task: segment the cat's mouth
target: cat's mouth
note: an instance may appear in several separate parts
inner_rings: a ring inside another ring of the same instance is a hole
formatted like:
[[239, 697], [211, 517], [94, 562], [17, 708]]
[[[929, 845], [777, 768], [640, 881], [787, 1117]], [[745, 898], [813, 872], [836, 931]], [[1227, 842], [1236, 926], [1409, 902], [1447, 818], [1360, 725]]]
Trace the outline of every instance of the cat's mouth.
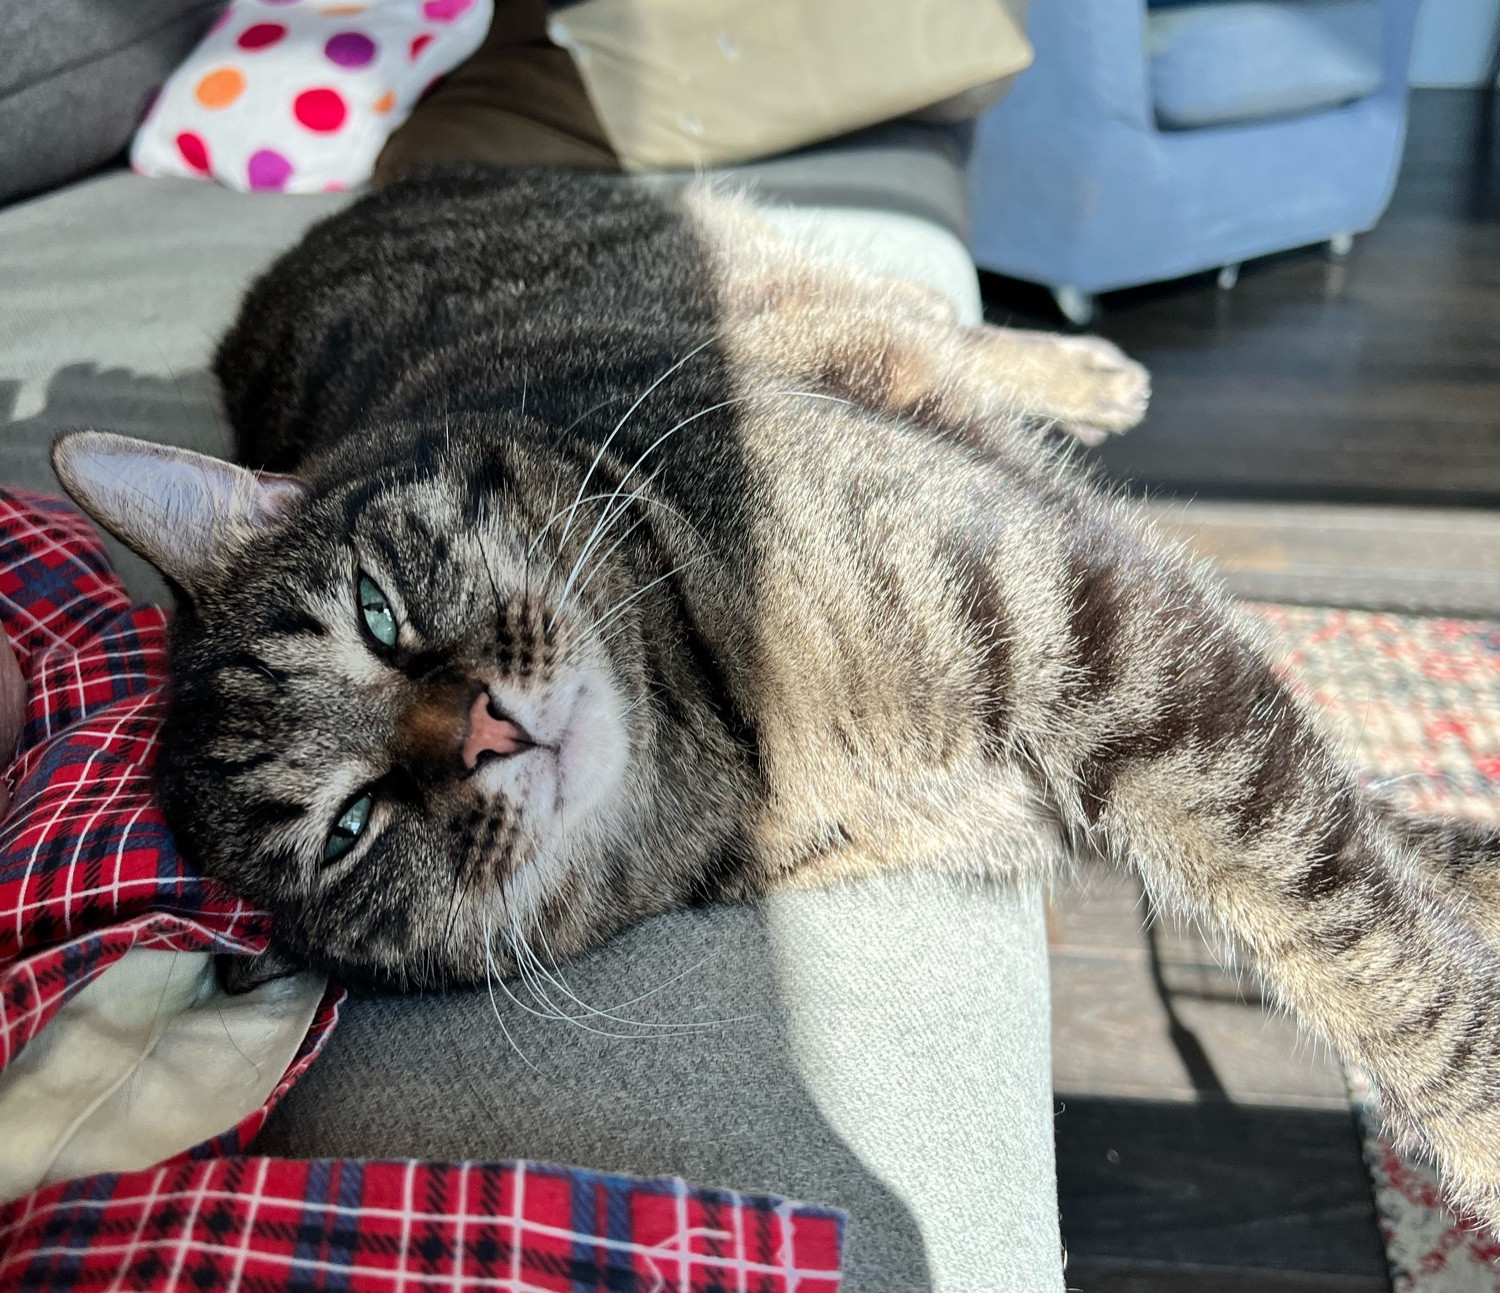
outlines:
[[566, 683], [555, 684], [540, 694], [511, 694], [510, 688], [494, 683], [479, 694], [471, 708], [464, 760], [482, 791], [519, 797], [530, 811], [568, 830], [618, 787], [624, 773], [628, 744], [617, 695], [608, 682], [585, 672]]

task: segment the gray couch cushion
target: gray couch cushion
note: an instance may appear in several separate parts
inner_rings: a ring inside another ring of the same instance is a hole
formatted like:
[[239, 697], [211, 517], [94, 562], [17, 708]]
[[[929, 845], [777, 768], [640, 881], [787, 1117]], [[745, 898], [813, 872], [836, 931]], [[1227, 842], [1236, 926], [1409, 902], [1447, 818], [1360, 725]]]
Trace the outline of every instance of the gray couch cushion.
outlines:
[[223, 6], [223, 0], [10, 0], [0, 4], [0, 202], [25, 193], [43, 190], [107, 162], [126, 146], [151, 96], [189, 52]]
[[548, 994], [582, 1023], [539, 1017], [548, 1007], [521, 987], [423, 998], [356, 996], [347, 1004], [327, 1051], [272, 1117], [255, 1147], [281, 1155], [521, 1156], [784, 1194], [848, 1210], [846, 1293], [1055, 1293], [1062, 1286], [1052, 1151], [1046, 953], [1039, 896], [976, 887], [950, 877], [888, 878], [834, 890], [780, 895], [756, 905], [679, 913], [648, 922], [563, 970], [566, 985], [583, 1001], [602, 1008], [652, 994], [612, 1012], [662, 1025], [704, 1025], [657, 1036], [581, 1010], [553, 986]]

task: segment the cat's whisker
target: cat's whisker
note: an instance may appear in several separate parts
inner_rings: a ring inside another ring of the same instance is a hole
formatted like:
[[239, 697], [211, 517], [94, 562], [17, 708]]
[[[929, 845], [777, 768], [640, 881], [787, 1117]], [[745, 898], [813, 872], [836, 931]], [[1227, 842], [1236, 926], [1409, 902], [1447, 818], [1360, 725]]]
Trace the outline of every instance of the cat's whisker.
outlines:
[[578, 585], [576, 592], [581, 596], [601, 569], [606, 568], [609, 560], [614, 554], [646, 521], [643, 515], [625, 529], [610, 547], [601, 554], [591, 570]]
[[[546, 522], [541, 526], [533, 537], [527, 551], [528, 556], [533, 552], [552, 525], [569, 514], [570, 508], [565, 506], [552, 513]], [[614, 496], [604, 492], [600, 492], [583, 498], [580, 502], [589, 502], [609, 499]]]
[[525, 1063], [540, 1075], [541, 1071], [521, 1049], [510, 1032], [501, 1014], [495, 994], [494, 987], [496, 981], [505, 986], [494, 960], [488, 914], [483, 915], [483, 929], [485, 945], [486, 973], [486, 983], [494, 1016], [504, 1036], [512, 1048]]
[[[550, 519], [536, 534], [527, 548], [524, 557], [526, 568], [529, 574], [530, 561], [541, 538], [550, 524]], [[553, 481], [553, 491], [546, 510], [555, 517], [555, 510], [561, 487], [560, 474], [555, 471]]]
[[[655, 699], [655, 694], [648, 689], [639, 697], [633, 702], [620, 711], [620, 719], [624, 718], [633, 712], [643, 704]], [[608, 637], [600, 640], [607, 641]]]
[[446, 950], [451, 941], [458, 912], [463, 900], [467, 897], [470, 886], [470, 881], [461, 881], [463, 866], [454, 867], [454, 878], [450, 900], [449, 910], [440, 947]]
[[508, 941], [517, 974], [522, 982], [538, 999], [554, 1007], [550, 1010], [540, 1010], [519, 998], [502, 977], [497, 975], [495, 980], [501, 989], [517, 1007], [536, 1017], [552, 1021], [567, 1021], [570, 1017], [556, 1010], [555, 1005], [547, 1000], [544, 993], [538, 993], [528, 973], [527, 964], [522, 954], [522, 945], [511, 937]]
[[571, 422], [557, 433], [555, 438], [559, 440], [577, 427], [590, 415], [613, 404], [621, 403], [629, 398], [628, 394], [616, 394], [603, 399], [582, 412]]
[[688, 568], [701, 562], [705, 558], [701, 557], [691, 558], [652, 580], [623, 599], [602, 615], [597, 618], [578, 634], [580, 640], [586, 638], [622, 613], [628, 605], [661, 583]]
[[[548, 627], [550, 632], [563, 608], [574, 581], [588, 555], [595, 540], [618, 517], [628, 511], [630, 503], [655, 481], [655, 474], [616, 507], [612, 507], [629, 479], [648, 457], [666, 441], [696, 420], [731, 405], [760, 399], [793, 397], [825, 400], [845, 405], [853, 405], [848, 399], [819, 392], [799, 390], [781, 390], [746, 394], [714, 403], [677, 422], [648, 446], [622, 476], [583, 548], [567, 579]], [[568, 510], [568, 520], [559, 544], [565, 542], [579, 503], [577, 499]], [[611, 433], [610, 440], [639, 405], [638, 400]], [[597, 454], [585, 478], [584, 485], [601, 459]], [[533, 541], [534, 545], [552, 522], [550, 519]], [[592, 495], [590, 501], [602, 496]]]
[[493, 566], [493, 558], [487, 546], [482, 523], [475, 526], [475, 537], [481, 551], [481, 563], [492, 594], [493, 610], [496, 620], [497, 635], [504, 618], [504, 600], [497, 584]]
[[[550, 1011], [537, 1010], [510, 994], [519, 1006], [538, 1017], [569, 1023], [589, 1033], [615, 1039], [642, 1040], [645, 1035], [637, 1032], [620, 1032], [596, 1027], [585, 1021], [584, 1017], [571, 1014], [563, 1010], [547, 993], [541, 982], [543, 977], [549, 977], [525, 939], [516, 934], [509, 941], [521, 977], [538, 1001], [549, 1007]], [[502, 981], [502, 989], [510, 991]], [[678, 1027], [677, 1032], [687, 1031]]]
[[[528, 546], [523, 556], [523, 597], [529, 602], [531, 595], [530, 581], [532, 560], [537, 544], [541, 540], [538, 534]], [[553, 479], [553, 491], [547, 509], [550, 513], [556, 506], [561, 487], [560, 474], [554, 470]]]
[[[703, 551], [704, 555], [709, 555], [711, 550], [699, 531], [678, 509], [658, 498], [641, 496], [637, 500], [647, 505], [660, 508], [670, 513], [678, 522], [682, 524], [698, 543]], [[646, 521], [643, 516], [627, 530], [595, 563], [594, 568], [579, 584], [576, 593], [580, 595], [588, 586], [600, 570], [605, 567], [609, 558], [635, 529]]]
[[[548, 970], [519, 929], [513, 925], [509, 941], [521, 977], [538, 1001], [551, 1008], [552, 1014], [531, 1010], [539, 1016], [570, 1023], [598, 1035], [623, 1039], [642, 1039], [649, 1036], [680, 1035], [729, 1021], [713, 1021], [701, 1023], [656, 1023], [619, 1016], [593, 1006], [583, 1000], [559, 975]], [[545, 990], [544, 981], [551, 984], [583, 1011], [584, 1015], [575, 1015], [567, 1011]], [[622, 1033], [592, 1026], [584, 1020], [590, 1016], [644, 1031]], [[548, 955], [555, 969], [556, 959], [548, 945]], [[539, 929], [538, 934], [545, 941], [545, 934]]]
[[[714, 337], [710, 336], [679, 359], [648, 386], [628, 409], [600, 445], [579, 487], [578, 497], [581, 498], [596, 468], [616, 436], [642, 404], [658, 387], [714, 341]], [[565, 544], [578, 503], [577, 498], [569, 513], [569, 519], [560, 542]]]
[[563, 610], [568, 596], [595, 543], [614, 521], [618, 517], [626, 514], [632, 502], [640, 498], [645, 490], [656, 480], [654, 474], [622, 501], [614, 511], [610, 511], [610, 503], [619, 497], [618, 488], [602, 511], [599, 520], [583, 545], [560, 593], [549, 624], [549, 630]]
[[686, 1032], [711, 1028], [734, 1022], [741, 1022], [745, 1017], [724, 1020], [661, 1022], [647, 1021], [612, 1013], [627, 1005], [649, 998], [692, 971], [682, 972], [654, 988], [608, 1008], [596, 1007], [584, 1001], [562, 976], [562, 970], [543, 929], [536, 931], [552, 967], [551, 973], [538, 962], [537, 968], [570, 999], [588, 1013], [625, 1025], [668, 1032]]
[[[785, 397], [800, 397], [814, 399], [823, 399], [846, 405], [853, 404], [849, 399], [817, 392], [797, 390], [750, 393], [714, 403], [681, 420], [665, 432], [643, 451], [621, 479], [615, 491], [615, 497], [648, 456], [667, 440], [693, 422], [711, 413], [732, 405], [758, 399]], [[601, 528], [627, 507], [628, 502], [611, 515], [608, 502], [604, 514], [584, 548], [574, 568], [574, 575], [589, 550], [590, 543]], [[571, 574], [554, 616], [560, 612], [572, 583]], [[567, 532], [566, 526], [563, 534], [565, 540]]]

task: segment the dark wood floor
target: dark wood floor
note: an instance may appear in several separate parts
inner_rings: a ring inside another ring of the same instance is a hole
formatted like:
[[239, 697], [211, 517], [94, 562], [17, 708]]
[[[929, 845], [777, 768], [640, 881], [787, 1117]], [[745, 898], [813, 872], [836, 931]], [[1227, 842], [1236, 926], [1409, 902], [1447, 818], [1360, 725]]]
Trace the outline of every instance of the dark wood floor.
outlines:
[[[1097, 453], [1104, 473], [1158, 496], [1232, 501], [1187, 509], [1188, 528], [1209, 523], [1205, 552], [1228, 557], [1244, 593], [1288, 599], [1495, 615], [1500, 586], [1491, 560], [1448, 551], [1495, 538], [1500, 490], [1500, 165], [1491, 139], [1500, 121], [1491, 97], [1465, 90], [1415, 93], [1407, 153], [1390, 212], [1343, 263], [1314, 248], [1250, 264], [1227, 294], [1208, 276], [1105, 296], [1097, 329], [1152, 368], [1155, 394], [1146, 424]], [[1119, 879], [1095, 878], [1090, 895], [1060, 894], [1052, 909], [1057, 1130], [1062, 1226], [1070, 1256], [1068, 1286], [1089, 1293], [1375, 1293], [1389, 1288], [1356, 1137], [1336, 1062], [1307, 1048], [1287, 1021], [1263, 1014], [1248, 981], [1240, 988], [1192, 933], [1146, 932], [1138, 894]], [[1056, 329], [1061, 323], [1040, 289], [987, 276], [986, 311], [994, 321]]]
[[[1145, 425], [1105, 446], [1097, 455], [1108, 475], [1158, 492], [1207, 498], [1259, 498], [1484, 505], [1500, 504], [1500, 162], [1495, 98], [1475, 91], [1415, 91], [1407, 147], [1394, 201], [1375, 231], [1360, 237], [1347, 261], [1333, 262], [1323, 249], [1308, 249], [1245, 264], [1237, 288], [1220, 293], [1208, 276], [1105, 295], [1096, 328], [1152, 369], [1155, 397]], [[998, 322], [1060, 327], [1046, 294], [1033, 287], [988, 275], [984, 284], [989, 316]]]
[[1049, 922], [1054, 1008], [1054, 1077], [1061, 1225], [1069, 1255], [1068, 1288], [1094, 1293], [1387, 1293], [1389, 1286], [1369, 1186], [1340, 1068], [1329, 1053], [1312, 1049], [1287, 1016], [1267, 1014], [1251, 981], [1229, 975], [1193, 929], [1158, 925], [1150, 930], [1136, 880], [1102, 870], [1054, 897]]

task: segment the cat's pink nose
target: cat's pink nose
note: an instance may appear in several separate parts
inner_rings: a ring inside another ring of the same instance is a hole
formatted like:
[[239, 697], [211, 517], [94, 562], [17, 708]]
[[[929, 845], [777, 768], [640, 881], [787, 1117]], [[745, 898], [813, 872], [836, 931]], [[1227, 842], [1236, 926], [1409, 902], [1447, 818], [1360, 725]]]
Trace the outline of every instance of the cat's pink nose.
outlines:
[[467, 736], [462, 751], [462, 759], [465, 767], [473, 771], [478, 765], [480, 756], [487, 752], [504, 758], [532, 747], [533, 743], [522, 727], [507, 718], [493, 716], [488, 693], [481, 692], [470, 710]]

